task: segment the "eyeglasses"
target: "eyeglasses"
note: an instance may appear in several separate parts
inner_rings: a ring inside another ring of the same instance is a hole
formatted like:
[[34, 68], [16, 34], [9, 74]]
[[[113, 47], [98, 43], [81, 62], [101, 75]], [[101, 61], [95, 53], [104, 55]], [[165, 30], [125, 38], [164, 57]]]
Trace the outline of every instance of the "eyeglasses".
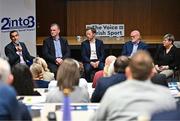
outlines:
[[131, 38], [135, 38], [135, 36], [131, 36]]

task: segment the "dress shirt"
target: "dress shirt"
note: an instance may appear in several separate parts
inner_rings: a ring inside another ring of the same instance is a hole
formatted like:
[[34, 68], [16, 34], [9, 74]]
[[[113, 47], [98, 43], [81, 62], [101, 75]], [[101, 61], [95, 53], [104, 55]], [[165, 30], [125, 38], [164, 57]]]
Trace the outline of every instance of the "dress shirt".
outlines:
[[90, 40], [90, 49], [91, 51], [90, 60], [95, 60], [99, 58], [97, 58], [96, 49], [96, 45], [95, 40], [94, 38], [91, 42]]
[[[25, 62], [23, 56], [22, 51], [16, 51], [16, 52], [20, 57], [20, 62], [21, 64], [25, 64]], [[15, 41], [17, 42], [14, 42], [15, 47], [19, 46], [20, 47], [22, 48], [19, 42], [20, 41]]]
[[132, 56], [135, 52], [136, 54], [136, 50], [137, 52], [139, 42], [135, 43], [133, 43], [133, 49], [130, 56]]
[[57, 58], [60, 57], [61, 59], [62, 55], [61, 47], [60, 40], [58, 39], [56, 40], [54, 40], [55, 52]]

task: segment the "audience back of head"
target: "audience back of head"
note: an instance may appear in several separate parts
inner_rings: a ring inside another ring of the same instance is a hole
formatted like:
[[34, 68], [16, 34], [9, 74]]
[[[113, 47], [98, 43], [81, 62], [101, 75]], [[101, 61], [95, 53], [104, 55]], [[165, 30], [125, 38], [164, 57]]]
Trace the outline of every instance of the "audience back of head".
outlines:
[[59, 68], [57, 74], [58, 85], [61, 91], [62, 90], [66, 88], [73, 90], [73, 86], [77, 86], [79, 82], [80, 74], [79, 69], [76, 63], [73, 59], [65, 59], [64, 61]]
[[5, 60], [1, 58], [0, 59], [0, 80], [5, 82], [6, 83], [11, 84], [12, 82], [13, 76], [12, 78], [11, 71], [9, 63]]
[[143, 81], [148, 79], [151, 78], [153, 71], [153, 61], [149, 53], [145, 51], [140, 50], [136, 52], [132, 57], [129, 64], [130, 71], [131, 69], [132, 78], [140, 81]]
[[14, 80], [12, 84], [16, 90], [19, 96], [20, 95], [35, 95], [37, 94], [38, 96], [38, 93], [35, 93], [34, 90], [34, 85], [31, 72], [30, 71], [28, 66], [23, 64], [16, 64], [12, 69], [12, 73], [14, 77]]
[[33, 80], [43, 80], [43, 70], [42, 66], [36, 63], [34, 63], [30, 66], [30, 70], [32, 74], [33, 78]]
[[122, 73], [125, 73], [125, 68], [128, 66], [129, 62], [130, 59], [126, 56], [120, 56], [115, 60], [114, 65], [114, 72], [116, 73], [120, 73], [118, 72]]

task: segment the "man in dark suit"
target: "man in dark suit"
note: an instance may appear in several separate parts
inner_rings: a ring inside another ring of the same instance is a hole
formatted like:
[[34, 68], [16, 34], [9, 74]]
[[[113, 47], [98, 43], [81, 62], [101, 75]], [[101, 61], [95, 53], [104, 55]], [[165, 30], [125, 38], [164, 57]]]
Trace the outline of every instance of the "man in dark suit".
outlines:
[[6, 45], [5, 49], [5, 53], [9, 60], [9, 62], [11, 66], [11, 67], [18, 63], [20, 63], [30, 65], [32, 62], [34, 57], [30, 55], [27, 49], [25, 44], [24, 43], [19, 41], [19, 35], [18, 31], [14, 30], [10, 32], [10, 36], [11, 42], [7, 45]]
[[55, 73], [55, 76], [57, 71], [58, 68], [62, 63], [64, 59], [70, 57], [70, 51], [69, 47], [68, 42], [67, 40], [61, 37], [60, 37], [59, 33], [60, 35], [60, 29], [59, 25], [54, 23], [50, 27], [50, 32], [51, 36], [47, 38], [43, 41], [43, 45], [42, 52], [43, 56], [46, 61], [51, 72]]
[[89, 83], [91, 80], [91, 75], [93, 70], [103, 70], [104, 64], [104, 45], [102, 41], [98, 39], [95, 38], [96, 30], [93, 28], [87, 28], [86, 30], [86, 34], [87, 40], [85, 40], [85, 41], [81, 43], [81, 51], [83, 66], [84, 64], [85, 76], [86, 79]]
[[141, 36], [139, 31], [137, 30], [133, 30], [135, 31], [132, 31], [130, 35], [132, 40], [125, 43], [122, 50], [122, 55], [129, 56], [131, 57], [137, 50], [147, 50], [148, 48], [147, 44], [145, 44], [145, 43], [141, 41]]
[[109, 87], [124, 81], [126, 80], [125, 72], [125, 68], [128, 66], [129, 62], [129, 58], [125, 56], [121, 56], [119, 57], [118, 57], [114, 63], [114, 74], [112, 76], [108, 77], [104, 77], [100, 78], [98, 82], [97, 81], [97, 85], [92, 95], [91, 100], [93, 102], [100, 102], [101, 100], [101, 99], [106, 91]]

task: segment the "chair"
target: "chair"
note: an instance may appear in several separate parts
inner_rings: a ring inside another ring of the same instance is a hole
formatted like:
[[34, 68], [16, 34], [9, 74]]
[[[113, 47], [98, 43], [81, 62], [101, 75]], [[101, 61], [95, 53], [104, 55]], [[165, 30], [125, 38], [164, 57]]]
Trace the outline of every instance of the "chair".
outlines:
[[180, 69], [178, 69], [174, 71], [173, 78], [179, 81], [180, 81]]

